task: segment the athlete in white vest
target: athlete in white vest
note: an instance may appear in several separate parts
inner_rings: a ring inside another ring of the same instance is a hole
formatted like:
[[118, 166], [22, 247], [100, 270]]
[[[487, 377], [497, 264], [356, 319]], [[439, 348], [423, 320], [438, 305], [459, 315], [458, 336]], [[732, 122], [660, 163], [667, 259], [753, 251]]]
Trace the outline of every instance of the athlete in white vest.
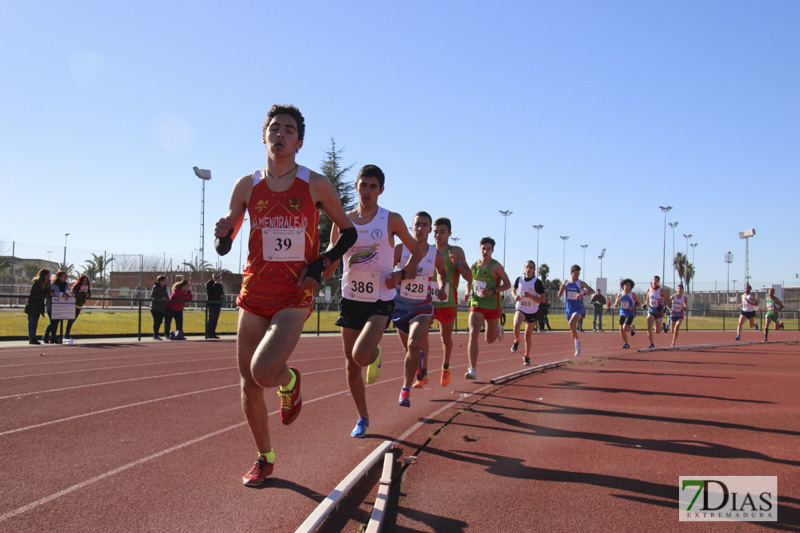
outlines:
[[657, 335], [662, 332], [662, 322], [665, 306], [665, 302], [669, 295], [666, 289], [660, 286], [660, 276], [654, 276], [650, 287], [648, 288], [645, 299], [648, 305], [647, 318], [648, 334], [650, 342], [649, 350], [654, 348], [653, 325], [655, 325]]
[[670, 312], [670, 317], [673, 330], [672, 341], [671, 347], [675, 347], [679, 333], [681, 324], [682, 324], [687, 306], [686, 296], [684, 292], [684, 288], [683, 284], [679, 284], [675, 295], [671, 296], [668, 307]]
[[[421, 388], [428, 382], [425, 354], [429, 352], [429, 331], [433, 318], [433, 297], [441, 301], [447, 299], [446, 294], [440, 291], [433, 294], [431, 283], [434, 272], [437, 273], [438, 286], [444, 286], [446, 277], [444, 256], [438, 252], [435, 246], [428, 243], [428, 237], [432, 229], [432, 217], [425, 211], [415, 214], [412, 225], [413, 235], [417, 245], [423, 254], [423, 258], [418, 264], [416, 276], [413, 280], [403, 280], [397, 289], [392, 320], [406, 354], [404, 362], [404, 381], [400, 391], [399, 406], [410, 407], [410, 387]], [[398, 244], [394, 251], [395, 264], [399, 267], [407, 262], [410, 257], [410, 252], [404, 245]]]
[[[414, 279], [422, 254], [401, 216], [378, 206], [378, 198], [384, 189], [385, 178], [381, 169], [374, 165], [366, 165], [359, 172], [355, 186], [360, 202], [348, 215], [358, 233], [357, 241], [343, 257], [344, 267], [342, 287], [341, 313], [335, 324], [341, 327], [348, 385], [359, 416], [351, 437], [364, 438], [369, 421], [362, 368], [368, 366], [366, 382], [370, 384], [375, 383], [380, 375], [382, 358], [379, 344], [394, 308], [395, 288], [404, 280]], [[395, 236], [412, 252], [407, 263], [398, 270], [393, 271]], [[339, 229], [333, 224], [330, 242], [336, 242]], [[338, 265], [334, 261], [325, 272], [326, 277], [332, 275]]]
[[738, 323], [736, 341], [739, 341], [741, 337], [741, 333], [744, 322], [747, 319], [751, 328], [755, 327], [755, 315], [758, 305], [757, 297], [751, 293], [752, 287], [748, 282], [745, 286], [745, 292], [742, 296], [741, 314]]
[[526, 366], [530, 365], [530, 357], [532, 350], [532, 331], [539, 318], [539, 304], [546, 303], [547, 299], [542, 281], [535, 276], [536, 266], [533, 261], [529, 260], [524, 265], [524, 275], [516, 278], [511, 292], [515, 299], [514, 332], [514, 342], [511, 348], [511, 352], [517, 352], [520, 340], [520, 331], [523, 320], [526, 324], [525, 331], [525, 352], [522, 363]]

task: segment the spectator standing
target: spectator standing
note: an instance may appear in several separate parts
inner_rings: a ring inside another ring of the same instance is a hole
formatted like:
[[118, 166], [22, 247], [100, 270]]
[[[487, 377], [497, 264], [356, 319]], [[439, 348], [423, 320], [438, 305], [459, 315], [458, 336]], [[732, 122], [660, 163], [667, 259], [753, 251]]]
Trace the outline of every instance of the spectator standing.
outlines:
[[221, 274], [216, 271], [206, 285], [207, 297], [207, 312], [206, 333], [205, 337], [208, 339], [219, 339], [216, 333], [216, 329], [221, 311], [221, 307], [225, 296], [223, 287], [221, 283]]
[[549, 323], [548, 315], [549, 309], [551, 305], [548, 301], [539, 305], [539, 332], [552, 331], [552, 329]]
[[[593, 321], [593, 332], [598, 330], [602, 332], [603, 330], [602, 324], [603, 312], [603, 308], [606, 304], [607, 300], [601, 293], [601, 290], [598, 288], [595, 295], [593, 295], [590, 301], [593, 307], [594, 312]], [[599, 329], [598, 326], [598, 320], [599, 322]]]
[[26, 304], [24, 311], [28, 316], [28, 332], [29, 344], [39, 345], [40, 343], [37, 336], [37, 332], [39, 317], [45, 315], [45, 302], [50, 293], [51, 275], [50, 271], [46, 269], [41, 269], [36, 278], [33, 279], [28, 301]]
[[[63, 271], [58, 271], [56, 275], [56, 280], [50, 283], [50, 294], [47, 300], [47, 310], [49, 315], [52, 316], [52, 297], [67, 299], [71, 294], [67, 281], [67, 274]], [[51, 318], [50, 323], [45, 331], [44, 342], [54, 344], [62, 344], [62, 339], [57, 338], [57, 330], [62, 321], [60, 320], [55, 320]]]
[[68, 320], [65, 335], [65, 341], [71, 344], [73, 343], [73, 339], [71, 337], [71, 330], [74, 323], [77, 319], [87, 299], [91, 297], [91, 288], [89, 278], [85, 275], [81, 275], [73, 286], [72, 289], [72, 293], [75, 298], [75, 318]]
[[[159, 275], [155, 282], [151, 292], [151, 302], [150, 311], [153, 318], [153, 340], [163, 340], [159, 335], [160, 328], [165, 316], [166, 310], [166, 302], [169, 298], [169, 293], [166, 287], [168, 278], [164, 275]], [[165, 336], [170, 335], [168, 326], [165, 330]]]
[[174, 337], [170, 332], [170, 340], [183, 340], [183, 310], [186, 302], [194, 299], [188, 279], [174, 283], [173, 289], [170, 295], [170, 301], [166, 302], [165, 325], [165, 331], [169, 332], [171, 328], [171, 324], [174, 317], [176, 329]]

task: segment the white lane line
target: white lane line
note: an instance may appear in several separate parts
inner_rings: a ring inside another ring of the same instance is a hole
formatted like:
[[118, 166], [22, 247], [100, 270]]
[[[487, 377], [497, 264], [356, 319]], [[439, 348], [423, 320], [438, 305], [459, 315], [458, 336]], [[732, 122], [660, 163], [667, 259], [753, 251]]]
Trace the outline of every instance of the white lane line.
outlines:
[[0, 515], [0, 523], [9, 519], [32, 510], [51, 501], [98, 482], [120, 473], [124, 471], [185, 447], [202, 441], [240, 427], [246, 424], [246, 422], [242, 422], [227, 427], [180, 444], [132, 462], [69, 487], [60, 491], [18, 508]]
[[84, 388], [111, 385], [154, 379], [168, 378], [172, 377], [183, 376], [201, 373], [222, 371], [227, 370], [236, 370], [236, 366], [228, 366], [228, 367], [182, 372], [180, 373], [164, 374], [153, 376], [148, 376], [112, 381], [72, 386], [55, 389], [44, 390], [17, 394], [5, 396], [0, 396], [0, 400], [14, 398], [18, 398], [33, 395], [61, 392], [66, 391]]
[[[241, 422], [201, 436], [147, 456], [69, 487], [50, 495], [13, 510], [0, 515], [0, 523], [27, 512], [56, 499], [104, 480], [128, 469], [141, 465], [170, 453], [244, 426], [247, 422]], [[348, 389], [302, 402], [308, 404], [349, 393]], [[273, 416], [279, 413], [279, 409], [268, 413], [268, 416]], [[400, 378], [386, 381], [393, 381]]]
[[[162, 361], [151, 363], [145, 363], [129, 365], [122, 365], [107, 367], [85, 368], [34, 374], [14, 376], [5, 376], [0, 378], [4, 380], [27, 378], [35, 378], [74, 373], [82, 373], [121, 369], [128, 369], [152, 366], [166, 365], [180, 363], [188, 363], [214, 361], [222, 359], [231, 359], [228, 357], [224, 358], [218, 357], [212, 358], [198, 359], [176, 360]], [[82, 362], [92, 362], [97, 360], [87, 359]]]
[[160, 398], [153, 399], [115, 407], [72, 416], [6, 431], [0, 433], [0, 437], [11, 434], [43, 427], [54, 424], [106, 413], [128, 408], [184, 397], [192, 395], [215, 391], [233, 387], [237, 387], [241, 386], [238, 384], [229, 385], [196, 391]]
[[[201, 393], [210, 392], [232, 387], [240, 387], [238, 383], [233, 385], [229, 385], [185, 393], [133, 403], [72, 416], [32, 425], [20, 428], [0, 432], [0, 437], [11, 434], [38, 428], [58, 423], [65, 422], [81, 418], [102, 414], [119, 410], [182, 397]], [[340, 372], [341, 368], [303, 372], [303, 376], [322, 373], [333, 372]], [[402, 380], [402, 377], [384, 380], [380, 383], [385, 383], [391, 381]], [[323, 399], [340, 394], [339, 392], [318, 399]], [[306, 403], [311, 403], [317, 400], [311, 400]]]
[[[0, 380], [5, 380], [25, 378], [34, 378], [65, 374], [95, 372], [109, 370], [135, 368], [151, 366], [166, 365], [223, 360], [235, 360], [235, 355], [231, 356], [207, 358], [201, 359], [189, 359], [183, 360], [179, 359], [175, 359], [150, 363], [145, 363], [129, 365], [121, 365], [109, 367], [84, 368], [78, 369], [34, 374], [15, 376], [0, 376]], [[306, 359], [297, 359], [292, 361], [292, 364], [310, 361], [321, 361], [329, 359], [342, 359], [343, 356]], [[83, 362], [106, 361], [112, 359], [105, 359], [101, 360], [93, 359], [85, 359], [83, 360], [71, 360], [62, 362]], [[118, 361], [120, 359], [113, 359]]]
[[[62, 490], [18, 508], [0, 515], [0, 523], [19, 515], [27, 512], [56, 499], [106, 479], [114, 475], [172, 452], [240, 427], [244, 426], [247, 422], [241, 422], [231, 426], [215, 431], [140, 459]], [[129, 407], [160, 401], [161, 399], [157, 399], [138, 403], [72, 417], [60, 421], [64, 421]], [[303, 403], [308, 404], [341, 395], [348, 394], [348, 389], [340, 391], [306, 401]], [[1, 433], [0, 436], [11, 433], [55, 423], [59, 421], [54, 421], [46, 423]], [[419, 422], [395, 441], [403, 440], [424, 423]], [[226, 386], [212, 389], [183, 394], [163, 399], [168, 399], [227, 388]], [[435, 416], [458, 402], [455, 401], [433, 412], [429, 417]], [[381, 383], [403, 380], [403, 376], [396, 378], [382, 380]], [[470, 396], [492, 386], [489, 384], [462, 398]], [[327, 370], [303, 373], [304, 375], [328, 372]], [[268, 416], [274, 416], [279, 410], [268, 413]], [[231, 386], [239, 387], [239, 383]]]

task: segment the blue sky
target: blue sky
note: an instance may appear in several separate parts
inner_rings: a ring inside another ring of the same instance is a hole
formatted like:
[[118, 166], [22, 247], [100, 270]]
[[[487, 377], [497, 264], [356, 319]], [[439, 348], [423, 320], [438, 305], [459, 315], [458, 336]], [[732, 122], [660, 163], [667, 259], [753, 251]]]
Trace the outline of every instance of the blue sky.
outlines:
[[[542, 224], [538, 258], [560, 279], [563, 262], [584, 264], [582, 244], [587, 244], [584, 277], [591, 285], [600, 273], [599, 251], [607, 249], [602, 272], [612, 286], [623, 276], [643, 282], [662, 271], [664, 216], [658, 206], [674, 206], [666, 221], [676, 221], [675, 251], [686, 251], [685, 233], [693, 235], [698, 290], [726, 287], [725, 253], [732, 250], [731, 280], [744, 277], [744, 244], [737, 232], [755, 227], [749, 248], [752, 284], [799, 283], [800, 251], [784, 237], [799, 226], [793, 213], [799, 196], [800, 140], [800, 2], [784, 1], [434, 2], [135, 2], [3, 2], [0, 11], [0, 153], [3, 189], [0, 235], [8, 253], [14, 240], [18, 255], [60, 258], [68, 232], [68, 262], [79, 264], [92, 253], [143, 254], [181, 262], [199, 248], [201, 183], [192, 172], [193, 165], [213, 171], [206, 188], [206, 260], [216, 263], [212, 239], [214, 221], [225, 213], [234, 180], [265, 164], [260, 128], [272, 103], [295, 103], [306, 116], [307, 135], [297, 161], [316, 170], [334, 137], [347, 165], [379, 164], [388, 177], [381, 205], [402, 214], [408, 222], [419, 209], [450, 218], [469, 259], [478, 259], [478, 239], [489, 234], [499, 242], [494, 256], [502, 261], [504, 221], [498, 210], [509, 210], [505, 267], [513, 279], [537, 252], [535, 224]], [[672, 230], [667, 226], [667, 282], [671, 285]], [[221, 264], [234, 271], [239, 267], [237, 245]]]

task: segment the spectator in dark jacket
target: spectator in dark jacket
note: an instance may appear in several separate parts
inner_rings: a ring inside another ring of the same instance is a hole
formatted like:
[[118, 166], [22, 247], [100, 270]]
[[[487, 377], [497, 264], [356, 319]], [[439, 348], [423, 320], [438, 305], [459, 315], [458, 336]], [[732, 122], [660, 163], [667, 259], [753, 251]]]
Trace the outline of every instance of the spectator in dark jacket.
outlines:
[[[593, 332], [598, 330], [603, 331], [602, 323], [603, 315], [603, 309], [607, 302], [606, 298], [601, 294], [601, 290], [598, 288], [595, 294], [592, 296], [591, 301], [594, 313], [593, 318]], [[598, 320], [599, 322], [599, 329], [598, 326]]]
[[[166, 302], [169, 298], [169, 294], [166, 287], [167, 283], [167, 277], [161, 274], [155, 282], [151, 292], [151, 302], [150, 311], [153, 318], [153, 340], [163, 340], [159, 335], [160, 328], [165, 316], [166, 308]], [[169, 335], [168, 326], [165, 330], [165, 337]]]
[[28, 301], [26, 304], [24, 311], [28, 316], [28, 333], [29, 343], [37, 345], [40, 344], [37, 335], [37, 330], [39, 317], [45, 315], [45, 302], [50, 293], [51, 275], [50, 271], [46, 269], [41, 269], [36, 278], [32, 279], [32, 284]]
[[57, 271], [56, 278], [50, 285], [50, 294], [46, 303], [47, 312], [51, 317], [50, 323], [45, 331], [44, 339], [44, 343], [61, 344], [62, 340], [57, 337], [57, 331], [59, 326], [63, 320], [56, 320], [52, 319], [52, 301], [53, 297], [65, 299], [71, 296], [71, 292], [67, 280], [67, 274], [63, 271]]
[[73, 286], [72, 289], [72, 293], [75, 298], [75, 318], [68, 320], [65, 335], [65, 342], [73, 343], [70, 335], [73, 324], [78, 317], [87, 299], [91, 297], [91, 288], [89, 280], [86, 275], [81, 275]]
[[207, 295], [207, 308], [206, 339], [219, 339], [216, 333], [216, 329], [221, 310], [221, 306], [224, 299], [224, 289], [221, 283], [221, 274], [216, 271], [206, 285]]
[[183, 337], [183, 311], [186, 301], [194, 300], [188, 280], [183, 280], [174, 284], [170, 299], [166, 304], [165, 323], [165, 330], [170, 331], [172, 319], [175, 318], [176, 330], [176, 336]]

